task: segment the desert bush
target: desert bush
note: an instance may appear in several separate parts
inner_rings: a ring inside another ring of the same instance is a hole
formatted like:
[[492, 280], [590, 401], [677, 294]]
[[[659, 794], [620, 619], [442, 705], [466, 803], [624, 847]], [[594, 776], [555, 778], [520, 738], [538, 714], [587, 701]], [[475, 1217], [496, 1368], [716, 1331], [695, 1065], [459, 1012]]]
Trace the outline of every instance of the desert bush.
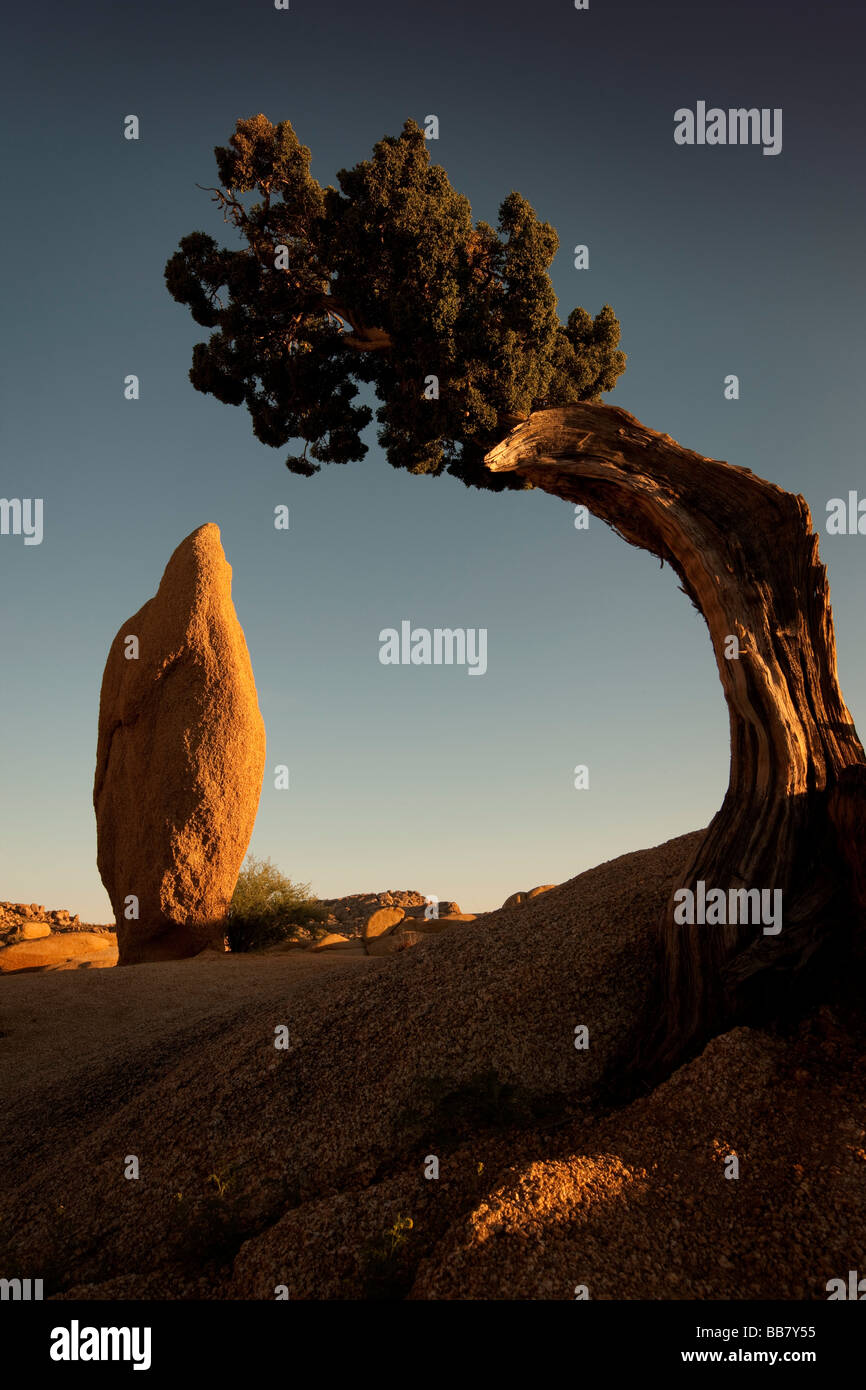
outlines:
[[318, 933], [307, 924], [322, 922], [328, 913], [310, 890], [310, 885], [294, 883], [268, 859], [258, 860], [250, 853], [240, 872], [231, 903], [227, 933], [231, 952], [244, 952], [261, 949], [295, 934], [313, 937]]
[[362, 1267], [363, 1273], [363, 1297], [372, 1300], [403, 1300], [414, 1282], [414, 1266], [410, 1258], [409, 1235], [414, 1225], [412, 1218], [398, 1215], [395, 1223], [381, 1234], [379, 1238], [368, 1242], [364, 1247]]

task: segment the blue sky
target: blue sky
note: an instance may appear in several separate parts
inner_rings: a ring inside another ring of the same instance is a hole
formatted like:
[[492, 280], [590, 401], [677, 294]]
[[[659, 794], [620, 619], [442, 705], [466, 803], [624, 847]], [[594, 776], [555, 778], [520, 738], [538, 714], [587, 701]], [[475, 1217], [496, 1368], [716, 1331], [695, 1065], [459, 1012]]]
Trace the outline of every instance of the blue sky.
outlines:
[[[561, 313], [611, 303], [621, 320], [629, 367], [610, 400], [694, 450], [746, 466], [808, 499], [831, 577], [842, 687], [855, 719], [866, 720], [862, 599], [866, 538], [823, 535], [827, 499], [866, 488], [861, 439], [864, 196], [857, 9], [837, 4], [593, 4], [584, 14], [565, 3], [405, 6], [394, 4], [201, 5], [157, 3], [141, 7], [48, 5], [12, 20], [2, 99], [7, 137], [0, 493], [44, 499], [44, 543], [1, 536], [4, 779], [0, 819], [0, 898], [68, 907], [89, 921], [111, 919], [96, 867], [92, 787], [100, 677], [113, 633], [154, 592], [174, 546], [205, 520], [220, 525], [268, 733], [268, 770], [251, 848], [325, 896], [402, 886], [458, 900], [468, 910], [498, 905], [511, 891], [562, 880], [598, 862], [706, 824], [722, 801], [728, 770], [728, 721], [707, 632], [668, 571], [593, 521], [577, 533], [570, 506], [538, 492], [495, 496], [391, 470], [369, 429], [367, 459], [301, 480], [252, 435], [248, 415], [195, 392], [187, 379], [193, 344], [206, 335], [164, 289], [162, 268], [183, 234], [200, 228], [237, 245], [199, 184], [215, 182], [213, 152], [243, 115], [291, 120], [323, 185], [409, 118], [438, 114], [441, 134], [430, 153], [485, 221], [514, 187], [560, 232], [553, 273]], [[757, 148], [680, 148], [673, 143], [674, 110], [698, 102], [784, 109], [782, 154], [770, 159]], [[487, 628], [488, 672], [476, 680], [460, 668], [381, 666], [378, 633], [408, 617], [417, 626]], [[123, 377], [140, 375], [141, 400], [123, 400]], [[589, 244], [590, 270], [574, 270], [571, 247]], [[141, 140], [122, 139], [125, 114], [140, 116]], [[276, 792], [271, 770], [288, 763], [292, 788]], [[573, 789], [574, 764], [589, 764], [590, 790]], [[273, 508], [290, 506], [290, 531], [273, 530]], [[740, 400], [723, 399], [723, 378], [740, 376]]]

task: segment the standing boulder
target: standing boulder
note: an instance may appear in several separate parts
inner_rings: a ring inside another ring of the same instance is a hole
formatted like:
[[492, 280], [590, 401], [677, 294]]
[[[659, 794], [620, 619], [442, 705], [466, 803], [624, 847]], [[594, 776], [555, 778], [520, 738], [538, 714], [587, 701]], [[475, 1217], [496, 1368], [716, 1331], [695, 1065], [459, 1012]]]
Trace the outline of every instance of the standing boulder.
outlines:
[[264, 773], [265, 733], [246, 642], [231, 599], [231, 569], [223, 553], [218, 526], [210, 522], [190, 534], [171, 555], [156, 595], [119, 629], [108, 655], [101, 688], [94, 798], [98, 841], [97, 864], [115, 912], [120, 964], [188, 957], [223, 939], [226, 914], [255, 821]]

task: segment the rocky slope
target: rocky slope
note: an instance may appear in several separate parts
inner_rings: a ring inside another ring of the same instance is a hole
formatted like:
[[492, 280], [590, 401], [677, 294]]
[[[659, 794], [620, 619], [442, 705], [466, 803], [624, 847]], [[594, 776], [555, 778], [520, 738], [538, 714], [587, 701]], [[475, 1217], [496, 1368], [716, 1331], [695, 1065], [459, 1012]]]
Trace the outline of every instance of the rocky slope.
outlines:
[[[381, 959], [359, 952], [206, 958], [84, 974], [21, 977], [4, 985], [0, 1011], [0, 1101], [8, 1121], [0, 1142], [0, 1166], [18, 1177], [0, 1196], [3, 1267], [46, 1280], [54, 1297], [272, 1298], [282, 1285], [292, 1298], [573, 1298], [579, 1286], [593, 1298], [824, 1298], [826, 1280], [866, 1262], [866, 1151], [863, 1132], [866, 1091], [858, 1018], [830, 1008], [783, 1034], [741, 1028], [718, 1039], [649, 1094], [612, 1093], [610, 1074], [624, 1075], [649, 1022], [655, 923], [697, 840], [692, 834], [600, 866], [558, 887]], [[140, 1178], [123, 1177], [128, 1155], [139, 1157]]]

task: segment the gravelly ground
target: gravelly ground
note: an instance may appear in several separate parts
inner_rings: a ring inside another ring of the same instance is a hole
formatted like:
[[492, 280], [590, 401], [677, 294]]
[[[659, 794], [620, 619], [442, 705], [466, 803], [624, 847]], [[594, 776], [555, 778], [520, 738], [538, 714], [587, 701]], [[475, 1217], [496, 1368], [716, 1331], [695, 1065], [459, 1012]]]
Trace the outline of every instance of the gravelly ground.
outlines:
[[[0, 991], [0, 1094], [5, 1122], [0, 1140], [2, 1266], [22, 1276], [44, 1277], [55, 1297], [271, 1297], [280, 1283], [296, 1298], [571, 1298], [581, 1282], [594, 1298], [822, 1297], [821, 1281], [865, 1263], [862, 1068], [850, 1034], [829, 1014], [787, 1040], [743, 1028], [727, 1034], [651, 1094], [612, 1114], [598, 1108], [610, 1067], [631, 1055], [646, 1029], [655, 922], [698, 838], [693, 835], [602, 865], [526, 904], [479, 918], [392, 957], [285, 955], [210, 958], [97, 971], [6, 977]], [[723, 1177], [727, 1151], [740, 1157], [740, 1179]], [[574, 1027], [590, 1027], [590, 1049], [574, 1049]], [[274, 1049], [275, 1027], [289, 1027], [289, 1050]], [[140, 1159], [138, 1180], [122, 1176], [130, 1154]], [[439, 1159], [439, 1179], [424, 1178], [431, 1156]]]

